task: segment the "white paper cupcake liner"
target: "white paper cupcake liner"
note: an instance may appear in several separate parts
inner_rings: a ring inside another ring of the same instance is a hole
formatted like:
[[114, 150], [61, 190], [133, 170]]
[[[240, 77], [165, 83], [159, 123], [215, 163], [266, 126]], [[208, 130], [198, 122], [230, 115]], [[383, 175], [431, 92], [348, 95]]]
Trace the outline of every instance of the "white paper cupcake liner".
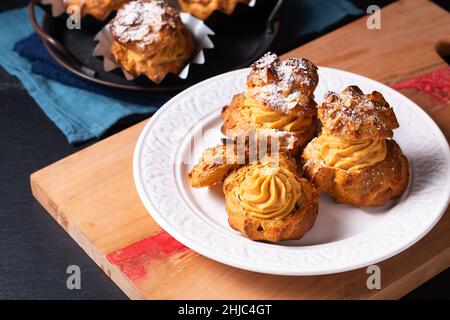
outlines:
[[[204, 49], [210, 49], [214, 48], [213, 41], [208, 37], [215, 34], [212, 30], [204, 24], [204, 22], [187, 13], [181, 12], [180, 15], [182, 21], [187, 28], [194, 36], [196, 46], [196, 50], [191, 60], [181, 71], [177, 76], [182, 79], [186, 79], [189, 73], [189, 68], [192, 63], [199, 64], [204, 64], [205, 62]], [[127, 72], [114, 58], [110, 52], [113, 39], [108, 23], [94, 38], [98, 43], [93, 52], [93, 56], [99, 57], [103, 57], [103, 66], [105, 71], [109, 72], [118, 68], [120, 68], [127, 80], [134, 80], [136, 77]]]

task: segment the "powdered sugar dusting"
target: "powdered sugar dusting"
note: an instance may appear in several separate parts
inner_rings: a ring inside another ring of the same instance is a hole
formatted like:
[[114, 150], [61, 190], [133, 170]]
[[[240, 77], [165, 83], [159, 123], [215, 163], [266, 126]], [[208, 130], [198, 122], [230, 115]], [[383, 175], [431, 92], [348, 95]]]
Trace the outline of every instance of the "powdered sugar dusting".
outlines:
[[294, 149], [295, 145], [298, 140], [298, 138], [292, 135], [287, 137], [286, 138], [286, 147], [289, 151], [290, 150]]
[[137, 42], [139, 46], [144, 47], [147, 45], [159, 40], [159, 32], [165, 27], [175, 28], [178, 23], [182, 23], [179, 14], [174, 8], [167, 5], [165, 1], [161, 0], [136, 0], [126, 4], [118, 11], [116, 16], [112, 21], [110, 25], [111, 31], [117, 40], [122, 43]]
[[273, 53], [268, 52], [265, 54], [251, 66], [257, 70], [263, 70], [271, 66], [272, 65], [276, 64], [279, 59], [277, 55]]
[[257, 135], [260, 137], [275, 137], [283, 141], [278, 141], [288, 150], [293, 150], [295, 146], [298, 141], [298, 137], [297, 137], [291, 133], [293, 132], [279, 130], [270, 128], [259, 128], [257, 131]]
[[268, 53], [252, 65], [252, 70], [248, 77], [249, 95], [272, 108], [283, 112], [287, 112], [299, 106], [310, 106], [314, 90], [318, 83], [317, 67], [308, 60], [291, 58], [284, 61], [281, 61], [276, 54]]
[[[275, 109], [277, 109], [283, 112], [286, 112], [293, 109], [302, 103], [302, 98], [299, 92], [294, 92], [286, 96], [281, 92], [276, 84], [271, 84], [258, 88], [249, 89], [248, 94], [253, 97], [257, 100]], [[304, 105], [308, 105], [308, 101], [304, 101]]]

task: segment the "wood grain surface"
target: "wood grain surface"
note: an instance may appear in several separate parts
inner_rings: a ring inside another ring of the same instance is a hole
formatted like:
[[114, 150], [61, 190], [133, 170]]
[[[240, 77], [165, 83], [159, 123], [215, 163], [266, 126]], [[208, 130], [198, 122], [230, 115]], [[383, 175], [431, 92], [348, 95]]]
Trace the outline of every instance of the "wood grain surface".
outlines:
[[[376, 299], [399, 298], [448, 267], [450, 263], [450, 215], [448, 211], [431, 232], [411, 248], [379, 264], [382, 271], [382, 290], [368, 290], [366, 286], [366, 268], [333, 275], [305, 277], [274, 276], [244, 271], [213, 261], [185, 248], [161, 230], [142, 205], [135, 189], [132, 174], [132, 158], [135, 144], [145, 122], [132, 127], [32, 174], [31, 185], [34, 196], [87, 253], [130, 298], [139, 299], [336, 299]], [[404, 80], [448, 67], [435, 51], [436, 44], [447, 36], [450, 25], [450, 15], [430, 2], [423, 0], [397, 1], [382, 9], [382, 30], [367, 30], [365, 17], [290, 52], [284, 57], [305, 57], [322, 66], [334, 67], [358, 73], [391, 85]], [[420, 104], [439, 125], [449, 141], [450, 137], [450, 103], [438, 101], [422, 90], [413, 87], [400, 90]]]

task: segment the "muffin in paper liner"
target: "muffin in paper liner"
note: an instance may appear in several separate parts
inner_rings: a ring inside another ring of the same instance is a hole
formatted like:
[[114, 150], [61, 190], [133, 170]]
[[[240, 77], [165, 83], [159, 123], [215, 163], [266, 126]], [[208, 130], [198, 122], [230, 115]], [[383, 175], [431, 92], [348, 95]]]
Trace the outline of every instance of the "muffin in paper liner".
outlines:
[[[196, 48], [192, 57], [186, 65], [177, 75], [180, 79], [187, 79], [189, 72], [190, 63], [200, 64], [204, 64], [205, 60], [204, 49], [210, 49], [214, 48], [213, 42], [209, 37], [209, 35], [214, 35], [214, 32], [204, 24], [204, 22], [187, 13], [181, 12], [180, 16], [183, 23], [186, 27], [193, 35]], [[112, 33], [110, 29], [110, 24], [107, 24], [94, 38], [98, 43], [93, 52], [93, 56], [99, 57], [103, 57], [103, 66], [105, 71], [109, 72], [118, 68], [120, 68], [128, 81], [137, 78], [125, 70], [115, 59], [111, 53], [110, 50], [113, 40]], [[149, 78], [153, 82], [158, 83], [153, 80]]]

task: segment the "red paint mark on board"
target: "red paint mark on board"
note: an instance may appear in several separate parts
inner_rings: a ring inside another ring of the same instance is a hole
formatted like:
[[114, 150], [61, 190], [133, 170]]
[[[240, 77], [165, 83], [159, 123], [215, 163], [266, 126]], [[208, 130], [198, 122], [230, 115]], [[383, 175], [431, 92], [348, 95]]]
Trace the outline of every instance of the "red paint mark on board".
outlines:
[[434, 98], [437, 102], [441, 103], [445, 103], [450, 102], [450, 67], [438, 70], [431, 73], [410, 79], [406, 81], [395, 84], [391, 86], [396, 89], [411, 88], [416, 88], [420, 90], [425, 92]]
[[147, 273], [146, 266], [153, 260], [159, 260], [164, 259], [174, 254], [187, 250], [188, 248], [176, 240], [165, 231], [161, 231], [161, 232], [146, 238], [108, 255], [107, 257], [110, 262], [118, 266], [121, 270], [128, 278], [133, 279], [145, 276]]

